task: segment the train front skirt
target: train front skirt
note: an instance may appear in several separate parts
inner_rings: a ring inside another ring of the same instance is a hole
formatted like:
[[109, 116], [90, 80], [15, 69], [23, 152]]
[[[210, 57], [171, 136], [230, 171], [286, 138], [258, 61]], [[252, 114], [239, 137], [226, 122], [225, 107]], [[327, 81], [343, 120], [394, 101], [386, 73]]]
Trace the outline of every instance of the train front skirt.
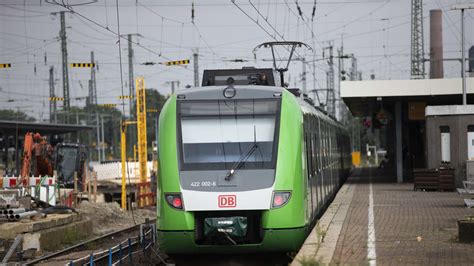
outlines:
[[160, 239], [159, 247], [162, 252], [169, 254], [184, 254], [207, 253], [243, 253], [266, 252], [278, 252], [297, 251], [304, 241], [308, 231], [308, 227], [277, 229], [262, 229], [263, 238], [260, 243], [242, 244], [236, 244], [231, 241], [226, 241], [219, 244], [215, 244], [211, 245], [207, 244], [200, 244], [196, 243], [196, 231], [158, 231], [158, 239]]

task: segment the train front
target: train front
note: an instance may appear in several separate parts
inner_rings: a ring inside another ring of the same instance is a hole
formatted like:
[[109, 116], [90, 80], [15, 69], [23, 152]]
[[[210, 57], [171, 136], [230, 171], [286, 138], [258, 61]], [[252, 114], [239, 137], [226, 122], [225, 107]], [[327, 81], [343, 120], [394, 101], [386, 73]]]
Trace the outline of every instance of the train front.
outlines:
[[304, 240], [308, 222], [306, 211], [301, 155], [301, 114], [294, 97], [283, 88], [263, 86], [241, 86], [225, 85], [196, 88], [179, 92], [168, 100], [160, 115], [159, 138], [159, 159], [160, 165], [157, 211], [158, 215], [157, 224], [160, 249], [168, 254], [206, 252], [217, 253], [250, 252], [265, 251], [269, 252], [297, 250]]

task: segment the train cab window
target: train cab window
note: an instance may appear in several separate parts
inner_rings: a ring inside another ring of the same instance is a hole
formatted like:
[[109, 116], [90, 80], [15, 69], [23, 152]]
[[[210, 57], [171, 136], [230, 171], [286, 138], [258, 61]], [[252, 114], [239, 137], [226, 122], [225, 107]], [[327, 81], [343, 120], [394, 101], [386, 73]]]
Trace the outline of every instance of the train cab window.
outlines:
[[263, 100], [224, 100], [202, 101], [183, 101], [178, 103], [178, 128], [180, 136], [180, 161], [182, 170], [218, 169], [227, 169], [243, 158], [246, 158], [242, 168], [253, 169], [274, 168], [276, 160], [278, 117], [280, 106], [280, 99], [273, 99]]

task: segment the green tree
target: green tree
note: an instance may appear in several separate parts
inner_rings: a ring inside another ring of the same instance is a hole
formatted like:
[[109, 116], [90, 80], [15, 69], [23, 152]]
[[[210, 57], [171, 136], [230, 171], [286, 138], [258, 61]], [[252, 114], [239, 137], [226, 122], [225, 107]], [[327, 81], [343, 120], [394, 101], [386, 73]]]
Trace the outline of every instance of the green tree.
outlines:
[[68, 113], [62, 111], [58, 113], [58, 123], [63, 123], [87, 125], [93, 126], [94, 128], [90, 133], [86, 132], [82, 132], [77, 136], [71, 136], [71, 139], [66, 141], [74, 141], [79, 140], [79, 142], [87, 146], [90, 152], [90, 160], [98, 160], [96, 149], [97, 149], [97, 120], [99, 123], [99, 132], [101, 125], [101, 117], [104, 116], [104, 140], [106, 147], [106, 159], [111, 157], [114, 159], [120, 158], [120, 122], [122, 118], [122, 112], [116, 108], [106, 107], [95, 105], [90, 105], [83, 107], [71, 107]]
[[152, 142], [156, 140], [156, 126], [158, 122], [160, 112], [167, 99], [166, 97], [161, 94], [156, 90], [152, 88], [146, 90], [146, 108], [151, 112], [147, 112], [147, 141], [149, 154], [151, 154], [152, 148]]
[[31, 122], [35, 121], [35, 118], [29, 116], [25, 113], [21, 111], [17, 111], [6, 109], [1, 109], [0, 112], [0, 120], [5, 120], [14, 121], [12, 120], [21, 121], [27, 121]]

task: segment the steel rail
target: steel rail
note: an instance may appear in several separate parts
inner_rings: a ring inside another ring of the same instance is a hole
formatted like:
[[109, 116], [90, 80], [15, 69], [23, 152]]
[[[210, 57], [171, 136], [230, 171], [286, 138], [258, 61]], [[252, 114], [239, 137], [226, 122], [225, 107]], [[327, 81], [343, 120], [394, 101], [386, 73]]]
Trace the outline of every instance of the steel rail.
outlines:
[[[89, 240], [84, 241], [64, 249], [40, 257], [26, 262], [25, 261], [24, 265], [33, 265], [65, 254], [74, 252], [84, 248], [91, 245], [89, 244], [96, 242], [100, 242], [110, 237], [121, 234], [126, 233], [132, 232], [140, 229], [140, 224], [138, 224], [122, 229], [100, 236], [94, 238]], [[156, 219], [150, 219], [148, 223], [153, 223], [157, 220]]]

